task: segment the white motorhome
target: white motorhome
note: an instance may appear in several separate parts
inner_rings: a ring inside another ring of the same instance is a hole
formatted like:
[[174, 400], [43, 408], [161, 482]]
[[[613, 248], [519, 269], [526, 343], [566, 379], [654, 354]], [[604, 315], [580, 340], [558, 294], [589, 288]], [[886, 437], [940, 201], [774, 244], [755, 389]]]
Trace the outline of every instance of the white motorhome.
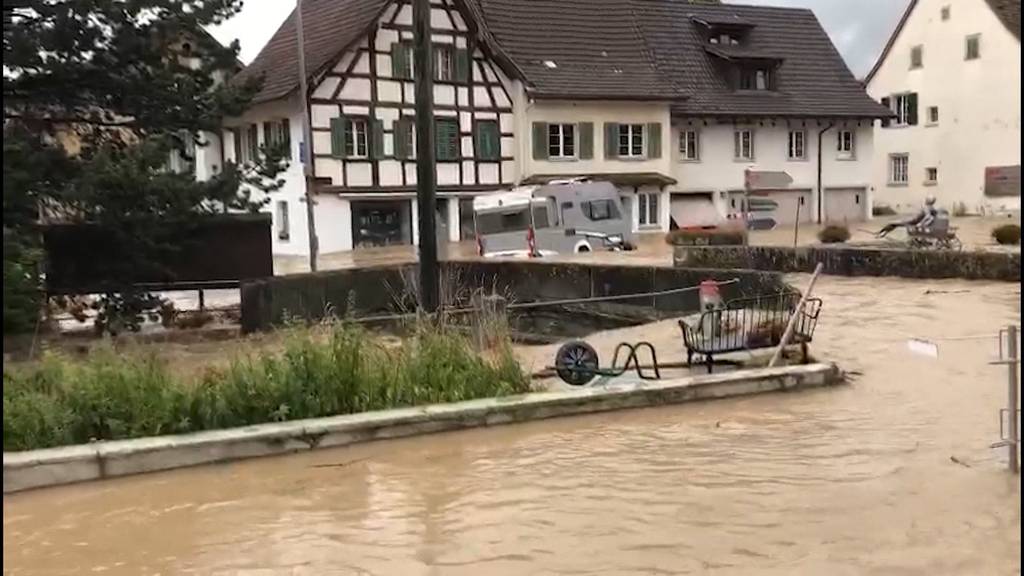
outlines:
[[571, 253], [582, 253], [600, 250], [630, 250], [633, 246], [630, 222], [625, 215], [617, 189], [611, 183], [574, 180], [538, 186], [518, 187], [508, 192], [474, 198], [473, 206], [475, 235], [479, 254], [486, 257], [520, 256], [539, 257]]

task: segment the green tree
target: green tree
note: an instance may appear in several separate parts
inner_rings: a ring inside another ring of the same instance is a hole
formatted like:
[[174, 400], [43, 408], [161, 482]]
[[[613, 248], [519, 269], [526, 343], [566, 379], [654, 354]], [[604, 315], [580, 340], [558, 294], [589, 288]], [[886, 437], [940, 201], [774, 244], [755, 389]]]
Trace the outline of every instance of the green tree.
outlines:
[[[231, 210], [256, 211], [266, 202], [265, 194], [282, 186], [276, 174], [285, 167], [285, 150], [278, 147], [264, 148], [255, 163], [239, 166], [228, 164], [209, 181], [197, 182], [192, 174], [169, 171], [167, 162], [174, 150], [183, 155], [195, 146], [207, 145], [202, 134], [219, 131], [223, 117], [241, 114], [258, 88], [259, 79], [244, 84], [226, 81], [238, 67], [237, 42], [225, 48], [204, 31], [239, 12], [242, 0], [4, 0], [4, 333], [31, 326], [39, 309], [38, 259], [39, 251], [38, 221], [41, 215], [62, 221], [98, 223], [115, 231], [126, 252], [111, 275], [157, 265], [169, 250], [167, 226], [189, 221], [199, 215]], [[106, 295], [112, 312], [135, 318], [154, 300], [125, 289]]]

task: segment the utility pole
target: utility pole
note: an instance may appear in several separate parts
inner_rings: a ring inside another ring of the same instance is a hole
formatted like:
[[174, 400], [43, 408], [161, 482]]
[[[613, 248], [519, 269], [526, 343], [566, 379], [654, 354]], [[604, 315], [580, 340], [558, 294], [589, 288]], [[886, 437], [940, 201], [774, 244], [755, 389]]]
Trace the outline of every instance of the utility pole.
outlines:
[[304, 47], [304, 34], [302, 14], [303, 0], [297, 0], [296, 9], [297, 42], [298, 48], [299, 88], [302, 113], [302, 139], [300, 143], [300, 160], [303, 170], [304, 193], [305, 197], [309, 251], [309, 264], [311, 272], [316, 272], [318, 268], [317, 263], [319, 247], [315, 226], [315, 206], [312, 167], [312, 140], [311, 123], [309, 113], [308, 91]]
[[439, 306], [440, 277], [439, 272], [436, 227], [436, 155], [434, 134], [433, 99], [433, 80], [434, 68], [430, 22], [430, 0], [413, 0], [414, 53], [414, 82], [416, 126], [417, 192], [419, 235], [419, 256], [420, 302], [425, 312], [435, 312]]

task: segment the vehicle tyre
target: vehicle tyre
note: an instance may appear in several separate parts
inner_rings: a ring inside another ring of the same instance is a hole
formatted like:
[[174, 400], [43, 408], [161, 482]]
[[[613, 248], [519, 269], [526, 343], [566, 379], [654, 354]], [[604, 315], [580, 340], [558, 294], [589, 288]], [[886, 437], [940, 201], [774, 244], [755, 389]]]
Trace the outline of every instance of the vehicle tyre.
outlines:
[[582, 386], [590, 382], [596, 375], [599, 364], [598, 354], [594, 348], [585, 342], [581, 341], [573, 341], [565, 344], [556, 352], [555, 361], [556, 372], [560, 379], [571, 386]]
[[576, 245], [575, 249], [575, 253], [579, 254], [580, 253], [588, 253], [592, 251], [592, 249], [589, 243], [584, 241]]

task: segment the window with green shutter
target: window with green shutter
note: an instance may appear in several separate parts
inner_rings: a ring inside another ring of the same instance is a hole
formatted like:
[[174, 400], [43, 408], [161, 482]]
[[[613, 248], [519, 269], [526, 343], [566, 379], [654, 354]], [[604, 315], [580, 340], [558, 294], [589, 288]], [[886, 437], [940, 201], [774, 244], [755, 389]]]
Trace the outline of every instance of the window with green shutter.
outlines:
[[438, 161], [454, 161], [460, 158], [459, 125], [457, 119], [451, 118], [435, 118], [436, 144], [436, 156]]
[[393, 134], [395, 157], [399, 159], [410, 159], [415, 158], [415, 125], [413, 117], [402, 117], [395, 122]]
[[345, 117], [337, 117], [330, 120], [331, 140], [331, 155], [337, 157], [346, 157], [347, 125]]
[[411, 43], [407, 42], [397, 42], [391, 44], [391, 77], [401, 79], [412, 79], [414, 74], [413, 63], [413, 52]]
[[476, 129], [476, 158], [484, 160], [497, 160], [501, 158], [500, 132], [498, 122], [491, 120], [483, 120], [477, 122]]

